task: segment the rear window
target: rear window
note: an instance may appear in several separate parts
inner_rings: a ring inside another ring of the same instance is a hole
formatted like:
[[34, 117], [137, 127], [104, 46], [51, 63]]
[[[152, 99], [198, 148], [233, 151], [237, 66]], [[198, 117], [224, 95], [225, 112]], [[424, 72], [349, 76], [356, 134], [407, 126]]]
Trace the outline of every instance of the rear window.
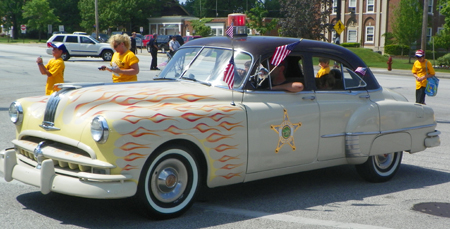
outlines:
[[67, 36], [66, 41], [66, 42], [71, 43], [78, 43], [78, 37], [76, 36]]

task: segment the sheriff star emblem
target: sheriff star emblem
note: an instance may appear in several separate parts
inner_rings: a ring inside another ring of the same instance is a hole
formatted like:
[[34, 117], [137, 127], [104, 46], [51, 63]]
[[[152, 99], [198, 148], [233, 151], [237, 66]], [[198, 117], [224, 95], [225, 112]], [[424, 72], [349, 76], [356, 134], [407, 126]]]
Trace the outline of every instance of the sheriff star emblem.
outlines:
[[284, 109], [284, 113], [283, 122], [279, 125], [271, 125], [271, 129], [278, 133], [279, 137], [278, 143], [274, 153], [278, 153], [279, 151], [282, 147], [286, 143], [290, 145], [293, 151], [296, 149], [294, 139], [294, 134], [297, 129], [302, 125], [301, 122], [294, 124], [290, 122], [288, 114], [286, 109]]

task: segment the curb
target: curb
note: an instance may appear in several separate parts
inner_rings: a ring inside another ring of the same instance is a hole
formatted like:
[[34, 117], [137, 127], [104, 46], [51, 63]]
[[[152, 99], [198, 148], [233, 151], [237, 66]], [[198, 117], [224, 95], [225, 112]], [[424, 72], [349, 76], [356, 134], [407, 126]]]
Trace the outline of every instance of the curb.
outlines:
[[[383, 74], [388, 74], [406, 76], [413, 76], [411, 70], [396, 70], [388, 71], [387, 69], [379, 68], [370, 68], [371, 70], [374, 74], [378, 73]], [[450, 73], [436, 72], [437, 79], [438, 78], [443, 78], [450, 79]]]

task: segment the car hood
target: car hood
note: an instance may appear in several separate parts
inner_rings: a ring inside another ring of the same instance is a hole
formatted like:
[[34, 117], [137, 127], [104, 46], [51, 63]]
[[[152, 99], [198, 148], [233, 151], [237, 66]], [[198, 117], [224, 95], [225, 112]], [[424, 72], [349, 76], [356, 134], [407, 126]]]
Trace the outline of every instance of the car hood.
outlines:
[[[171, 110], [182, 110], [187, 111], [193, 107], [209, 106], [213, 104], [219, 104], [221, 100], [229, 105], [232, 98], [231, 90], [207, 86], [193, 82], [173, 81], [124, 83], [94, 85], [64, 84], [65, 90], [57, 95], [24, 98], [19, 100], [23, 107], [25, 116], [23, 124], [18, 130], [19, 135], [23, 130], [39, 132], [44, 131], [81, 142], [82, 135], [89, 134], [90, 123], [95, 116], [101, 115], [110, 121], [127, 119], [131, 123], [139, 117], [152, 117], [156, 119], [164, 119]], [[44, 116], [47, 120], [50, 115], [56, 129], [46, 129], [42, 127]], [[53, 108], [49, 108], [49, 104], [53, 104]]]

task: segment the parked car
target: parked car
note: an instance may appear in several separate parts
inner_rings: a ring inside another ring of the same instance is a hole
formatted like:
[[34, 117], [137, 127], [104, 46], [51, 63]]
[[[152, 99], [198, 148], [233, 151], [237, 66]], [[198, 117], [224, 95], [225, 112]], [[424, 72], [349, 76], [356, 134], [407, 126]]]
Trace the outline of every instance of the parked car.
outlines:
[[141, 38], [137, 37], [135, 38], [136, 42], [136, 47], [138, 48], [142, 48], [143, 47], [143, 43]]
[[[195, 39], [182, 46], [154, 81], [118, 83], [69, 83], [59, 85], [60, 91], [48, 96], [36, 96], [19, 99], [11, 104], [9, 110], [10, 119], [16, 128], [16, 139], [11, 142], [13, 146], [0, 152], [0, 169], [6, 181], [16, 180], [38, 187], [43, 194], [54, 192], [80, 197], [104, 199], [134, 197], [150, 217], [161, 219], [179, 216], [192, 205], [201, 184], [211, 188], [328, 167], [347, 164], [356, 166], [356, 170], [366, 181], [383, 182], [392, 178], [399, 169], [403, 153], [415, 153], [440, 144], [440, 132], [435, 129], [437, 124], [431, 106], [408, 102], [404, 96], [380, 86], [372, 72], [360, 58], [346, 48], [325, 42], [303, 39], [295, 46], [276, 71], [270, 63], [277, 48], [300, 41], [294, 38], [255, 36], [251, 37], [235, 36], [234, 42], [225, 36]], [[302, 82], [304, 90], [296, 93], [272, 90], [271, 81], [282, 67], [287, 82]], [[318, 58], [327, 58], [334, 68], [323, 78], [330, 79], [326, 88], [315, 77]], [[235, 65], [233, 85], [224, 82], [224, 73], [233, 54]], [[280, 195], [290, 190], [281, 190]]]
[[[159, 48], [163, 53], [169, 50], [169, 41], [171, 40], [172, 36], [173, 35], [158, 35], [156, 39], [156, 44]], [[183, 46], [184, 42], [183, 38], [179, 35], [174, 35], [181, 46], [182, 44]], [[147, 51], [150, 52], [150, 47], [147, 42]]]
[[[63, 54], [62, 57], [65, 61], [72, 57], [101, 57], [105, 61], [110, 61], [114, 52], [110, 45], [105, 43], [101, 43], [87, 35], [71, 34], [55, 34], [47, 40], [47, 43], [51, 42], [54, 43], [64, 43], [68, 51], [68, 53]], [[46, 50], [47, 54], [52, 55], [52, 48], [49, 48]]]
[[102, 33], [99, 34], [99, 38], [98, 40], [96, 34], [94, 31], [91, 35], [92, 38], [96, 39], [101, 42], [103, 43], [107, 43], [109, 39], [110, 36], [106, 34]]
[[154, 35], [145, 35], [142, 41], [143, 41], [143, 46], [146, 47], [147, 47], [147, 45], [150, 40], [153, 36]]
[[183, 36], [184, 43], [185, 43], [194, 39], [200, 38], [203, 36]]

